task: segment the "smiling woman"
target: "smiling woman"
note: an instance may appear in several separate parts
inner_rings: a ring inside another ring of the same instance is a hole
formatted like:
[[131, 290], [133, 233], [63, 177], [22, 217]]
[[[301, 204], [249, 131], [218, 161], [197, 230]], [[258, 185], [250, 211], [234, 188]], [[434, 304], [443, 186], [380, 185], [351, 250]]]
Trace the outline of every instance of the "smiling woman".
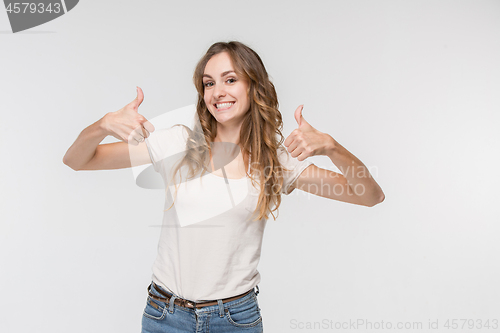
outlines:
[[204, 93], [204, 99], [209, 111], [217, 121], [218, 125], [218, 135], [214, 141], [226, 141], [220, 136], [229, 135], [232, 131], [235, 138], [238, 135], [245, 115], [249, 110], [250, 104], [248, 97], [248, 82], [245, 78], [241, 78], [235, 73], [230, 56], [226, 51], [213, 56], [208, 62], [203, 75]]
[[[362, 162], [329, 135], [318, 131], [302, 117], [302, 105], [294, 112], [298, 126], [285, 141], [281, 132], [283, 125], [276, 92], [262, 61], [256, 52], [239, 41], [214, 43], [196, 66], [193, 77], [198, 94], [196, 116], [199, 120], [192, 129], [179, 124], [158, 131], [142, 116], [138, 114], [138, 108], [143, 100], [142, 90], [138, 88], [138, 98], [119, 111], [107, 114], [99, 121], [85, 129], [65, 155], [64, 162], [76, 170], [89, 169], [120, 168], [152, 163], [155, 171], [161, 174], [168, 190], [157, 256], [152, 269], [153, 273], [142, 318], [142, 332], [196, 332], [200, 326], [211, 332], [263, 332], [263, 325], [258, 299], [260, 275], [257, 269], [260, 258], [263, 235], [267, 220], [280, 206], [282, 194], [289, 194], [295, 188], [327, 198], [371, 207], [384, 199], [383, 193]], [[316, 167], [307, 157], [326, 154], [341, 171], [347, 166], [364, 172], [340, 174]], [[97, 145], [107, 135], [112, 135], [125, 142], [104, 145]], [[179, 156], [175, 163], [164, 156]], [[175, 187], [174, 196], [170, 191], [173, 179]], [[127, 150], [127, 143], [135, 148]]]

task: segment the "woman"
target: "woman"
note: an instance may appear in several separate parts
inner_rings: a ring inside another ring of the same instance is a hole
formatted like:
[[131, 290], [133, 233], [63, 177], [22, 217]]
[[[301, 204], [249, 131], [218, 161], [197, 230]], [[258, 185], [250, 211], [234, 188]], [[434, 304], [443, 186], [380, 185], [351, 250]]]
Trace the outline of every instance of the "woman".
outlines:
[[[257, 298], [260, 276], [257, 270], [263, 233], [268, 216], [279, 208], [282, 194], [288, 194], [296, 188], [310, 193], [337, 200], [370, 207], [384, 200], [384, 194], [363, 163], [327, 134], [317, 131], [301, 116], [302, 105], [294, 112], [298, 126], [285, 141], [281, 133], [282, 121], [275, 89], [259, 56], [244, 44], [235, 41], [227, 43], [214, 43], [198, 63], [193, 78], [199, 94], [196, 113], [198, 121], [191, 129], [179, 125], [157, 131], [137, 110], [143, 99], [142, 89], [138, 88], [137, 98], [119, 111], [109, 113], [81, 133], [64, 158], [64, 163], [76, 170], [116, 169], [151, 163], [164, 179], [167, 191], [162, 231], [142, 323], [143, 332], [196, 332], [203, 329], [212, 332], [263, 332], [263, 325]], [[305, 158], [317, 155], [327, 155], [340, 170], [358, 169], [344, 175], [315, 166]], [[123, 142], [98, 145], [106, 135], [112, 135]], [[222, 199], [230, 197], [231, 206], [225, 206]]]

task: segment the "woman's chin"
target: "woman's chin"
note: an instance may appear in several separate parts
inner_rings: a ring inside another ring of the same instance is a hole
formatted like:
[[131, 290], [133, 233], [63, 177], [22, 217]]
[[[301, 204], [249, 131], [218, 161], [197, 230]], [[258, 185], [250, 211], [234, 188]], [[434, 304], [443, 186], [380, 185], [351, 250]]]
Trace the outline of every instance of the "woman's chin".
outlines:
[[215, 117], [215, 118], [218, 122], [223, 123], [231, 120], [232, 119], [231, 115], [227, 114], [217, 114]]
[[232, 118], [234, 117], [230, 117], [218, 116], [220, 117], [216, 117], [217, 122], [221, 125], [226, 126], [232, 126], [237, 124], [237, 119]]

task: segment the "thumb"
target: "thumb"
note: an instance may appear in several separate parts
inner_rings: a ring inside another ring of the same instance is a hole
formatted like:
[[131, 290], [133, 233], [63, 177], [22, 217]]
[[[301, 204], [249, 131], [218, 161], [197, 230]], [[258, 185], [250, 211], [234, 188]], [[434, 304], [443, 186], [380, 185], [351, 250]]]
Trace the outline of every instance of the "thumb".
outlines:
[[303, 119], [302, 114], [303, 105], [300, 105], [295, 111], [294, 116], [296, 121], [299, 126], [300, 127]]
[[144, 95], [142, 89], [137, 86], [137, 96], [129, 105], [137, 111], [138, 107], [140, 106], [144, 99]]

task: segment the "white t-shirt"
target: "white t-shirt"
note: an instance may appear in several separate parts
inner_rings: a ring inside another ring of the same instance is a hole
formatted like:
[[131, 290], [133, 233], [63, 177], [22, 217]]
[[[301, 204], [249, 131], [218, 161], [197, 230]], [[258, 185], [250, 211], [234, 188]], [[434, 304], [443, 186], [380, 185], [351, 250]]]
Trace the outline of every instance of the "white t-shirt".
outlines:
[[[193, 301], [213, 300], [230, 297], [241, 294], [255, 287], [260, 281], [260, 275], [257, 271], [266, 219], [252, 220], [251, 216], [257, 205], [260, 190], [258, 184], [254, 187], [250, 178], [227, 179], [208, 173], [200, 177], [181, 183], [173, 207], [164, 212], [157, 257], [152, 268], [152, 281], [179, 297]], [[184, 156], [188, 133], [181, 125], [154, 131], [145, 141], [152, 161], [154, 170], [160, 173], [165, 183], [172, 177], [172, 165]], [[306, 160], [302, 161], [292, 158], [284, 148], [280, 148], [278, 156], [281, 164], [292, 171], [284, 173], [283, 195], [288, 192], [288, 188], [311, 162]], [[170, 207], [175, 194], [175, 188], [171, 185], [166, 192], [165, 209]], [[187, 177], [183, 174], [183, 181]]]

